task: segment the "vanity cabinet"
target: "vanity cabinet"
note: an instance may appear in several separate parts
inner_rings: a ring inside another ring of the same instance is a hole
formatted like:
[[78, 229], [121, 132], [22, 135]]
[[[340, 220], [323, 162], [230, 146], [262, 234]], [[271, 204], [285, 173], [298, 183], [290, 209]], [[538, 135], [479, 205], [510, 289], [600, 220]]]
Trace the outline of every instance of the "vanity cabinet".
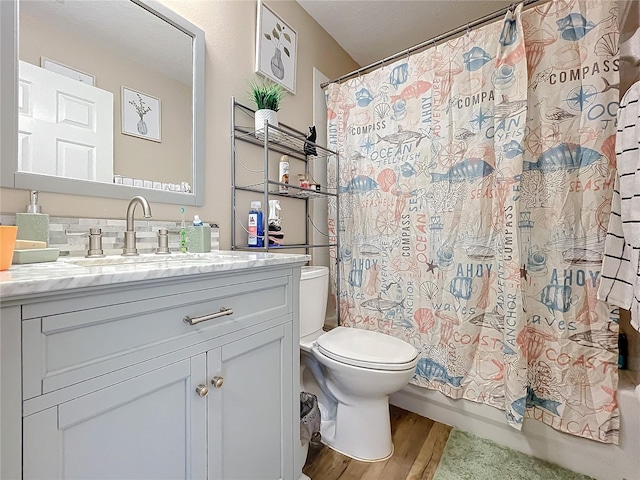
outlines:
[[[79, 479], [298, 479], [302, 473], [294, 471], [294, 453], [299, 441], [299, 395], [296, 381], [299, 376], [298, 287], [301, 263], [291, 265], [169, 278], [100, 288], [98, 292], [88, 289], [20, 301], [19, 309], [3, 303], [3, 313], [20, 311], [20, 322], [22, 358], [22, 479]], [[190, 325], [185, 316], [195, 321], [214, 312], [214, 318]]]
[[122, 478], [141, 479], [159, 479], [206, 478], [206, 400], [195, 393], [196, 382], [205, 380], [205, 360], [203, 354], [158, 369], [123, 382], [118, 383], [25, 417], [23, 421], [24, 437], [24, 467], [23, 474], [25, 479], [118, 479]]
[[292, 334], [291, 325], [282, 325], [225, 345], [207, 353], [207, 372], [210, 379], [222, 378], [224, 382], [220, 388], [211, 388], [208, 395], [208, 438], [210, 446], [222, 446], [210, 448], [208, 455], [208, 479], [218, 479], [259, 480], [289, 478], [282, 466], [293, 465], [293, 443], [278, 441], [287, 437], [287, 432], [294, 430], [293, 417], [282, 407], [288, 405], [295, 389], [296, 403], [295, 411], [299, 420], [299, 388], [293, 389]]

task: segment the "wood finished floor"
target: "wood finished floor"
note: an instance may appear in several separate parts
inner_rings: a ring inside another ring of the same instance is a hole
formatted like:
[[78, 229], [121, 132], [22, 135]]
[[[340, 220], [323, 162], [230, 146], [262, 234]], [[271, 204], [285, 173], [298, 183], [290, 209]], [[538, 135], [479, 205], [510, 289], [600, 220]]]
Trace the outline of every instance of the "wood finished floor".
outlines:
[[338, 453], [326, 446], [310, 447], [306, 465], [302, 471], [313, 480], [432, 480], [451, 430], [451, 427], [390, 405], [392, 436], [395, 449], [393, 456], [386, 461], [373, 463], [357, 461]]

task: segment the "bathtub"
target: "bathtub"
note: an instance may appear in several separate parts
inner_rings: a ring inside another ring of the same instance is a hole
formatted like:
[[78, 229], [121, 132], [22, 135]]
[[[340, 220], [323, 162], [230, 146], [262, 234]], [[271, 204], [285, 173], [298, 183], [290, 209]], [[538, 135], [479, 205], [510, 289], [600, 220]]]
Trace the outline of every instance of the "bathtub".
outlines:
[[510, 447], [577, 472], [592, 476], [600, 480], [640, 480], [640, 384], [640, 372], [620, 371], [618, 398], [621, 417], [621, 428], [618, 446], [600, 443], [557, 431], [540, 422], [529, 419], [525, 420], [523, 430], [519, 432], [506, 424], [504, 412], [489, 406], [465, 400], [453, 400], [438, 392], [410, 385], [391, 396], [390, 403], [404, 409]]

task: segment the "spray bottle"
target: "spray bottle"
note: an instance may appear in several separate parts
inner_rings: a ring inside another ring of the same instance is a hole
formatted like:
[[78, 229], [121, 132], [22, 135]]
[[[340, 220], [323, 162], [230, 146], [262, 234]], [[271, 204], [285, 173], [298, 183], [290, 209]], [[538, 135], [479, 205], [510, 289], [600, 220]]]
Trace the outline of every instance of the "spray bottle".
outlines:
[[269, 245], [282, 245], [283, 243], [284, 233], [282, 232], [280, 214], [281, 208], [279, 200], [269, 200], [268, 232]]

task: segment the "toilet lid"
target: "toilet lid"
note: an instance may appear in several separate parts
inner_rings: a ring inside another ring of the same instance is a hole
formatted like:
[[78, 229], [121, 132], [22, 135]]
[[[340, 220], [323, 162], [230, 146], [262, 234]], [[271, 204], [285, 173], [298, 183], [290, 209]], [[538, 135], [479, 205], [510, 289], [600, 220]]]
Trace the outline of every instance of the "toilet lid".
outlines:
[[351, 365], [384, 370], [403, 370], [411, 367], [418, 355], [418, 351], [410, 344], [397, 338], [377, 332], [345, 327], [337, 327], [322, 335], [317, 340], [317, 344], [321, 353], [337, 361]]

